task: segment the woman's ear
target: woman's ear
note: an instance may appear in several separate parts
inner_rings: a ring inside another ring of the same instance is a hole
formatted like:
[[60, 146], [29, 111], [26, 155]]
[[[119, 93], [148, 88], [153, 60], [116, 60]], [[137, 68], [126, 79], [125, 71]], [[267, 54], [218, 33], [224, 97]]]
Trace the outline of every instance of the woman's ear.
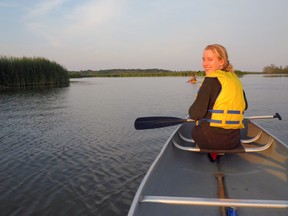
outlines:
[[221, 59], [220, 62], [221, 69], [222, 68], [224, 67], [224, 63], [225, 63], [224, 59]]

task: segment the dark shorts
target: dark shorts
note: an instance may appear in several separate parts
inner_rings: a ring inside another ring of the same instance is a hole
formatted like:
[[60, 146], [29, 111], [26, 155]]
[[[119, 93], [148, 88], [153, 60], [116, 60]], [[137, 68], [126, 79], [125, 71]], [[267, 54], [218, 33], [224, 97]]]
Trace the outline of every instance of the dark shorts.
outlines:
[[239, 129], [227, 129], [217, 128], [209, 126], [209, 123], [201, 123], [200, 125], [196, 126], [192, 129], [192, 137], [198, 146], [203, 149], [209, 149], [222, 150], [233, 149], [240, 145], [241, 144], [240, 139], [241, 138]]

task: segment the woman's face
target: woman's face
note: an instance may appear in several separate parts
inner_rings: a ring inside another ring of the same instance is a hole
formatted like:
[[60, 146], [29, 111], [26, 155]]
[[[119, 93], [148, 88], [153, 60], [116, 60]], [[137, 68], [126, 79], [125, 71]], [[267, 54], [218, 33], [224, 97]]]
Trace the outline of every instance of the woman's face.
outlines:
[[203, 56], [202, 59], [202, 65], [205, 71], [206, 75], [207, 75], [213, 72], [222, 68], [224, 63], [224, 59], [220, 60], [214, 55], [213, 51], [208, 49], [209, 50], [204, 50]]

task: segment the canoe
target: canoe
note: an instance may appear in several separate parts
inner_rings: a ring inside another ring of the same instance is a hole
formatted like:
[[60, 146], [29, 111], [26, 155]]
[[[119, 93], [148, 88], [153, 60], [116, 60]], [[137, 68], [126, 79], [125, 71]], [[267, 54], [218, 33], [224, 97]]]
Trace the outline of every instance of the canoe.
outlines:
[[193, 84], [195, 84], [199, 81], [195, 80], [188, 80], [187, 82]]
[[136, 193], [127, 216], [149, 216], [153, 215], [166, 216], [173, 215], [180, 216], [207, 215], [211, 216], [238, 215], [267, 215], [288, 216], [288, 145], [284, 143], [272, 135], [254, 121], [249, 119], [244, 120], [245, 129], [241, 130], [241, 135], [242, 147], [236, 150], [225, 151], [221, 151], [216, 161], [211, 162], [207, 156], [209, 151], [197, 148], [191, 137], [191, 129], [195, 126], [195, 122], [187, 122], [180, 125], [170, 137], [163, 147], [161, 151], [147, 172]]

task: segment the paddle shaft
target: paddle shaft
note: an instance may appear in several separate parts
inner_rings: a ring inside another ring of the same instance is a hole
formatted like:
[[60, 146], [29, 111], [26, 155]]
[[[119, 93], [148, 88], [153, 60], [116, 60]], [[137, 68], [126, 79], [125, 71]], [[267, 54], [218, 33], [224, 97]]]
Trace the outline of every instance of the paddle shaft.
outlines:
[[[159, 128], [171, 126], [194, 121], [193, 119], [185, 119], [174, 117], [157, 116], [155, 117], [141, 117], [136, 119], [134, 124], [135, 128], [135, 129], [139, 130], [150, 129]], [[280, 120], [282, 120], [281, 116], [277, 113], [275, 115], [257, 116], [246, 117], [243, 119], [250, 119], [248, 120], [259, 119], [266, 119], [277, 118]]]
[[264, 119], [279, 118], [277, 119], [282, 120], [282, 117], [278, 114], [280, 113], [276, 113], [275, 115], [260, 116], [258, 116], [245, 117], [245, 119], [252, 119], [250, 120], [257, 119]]

